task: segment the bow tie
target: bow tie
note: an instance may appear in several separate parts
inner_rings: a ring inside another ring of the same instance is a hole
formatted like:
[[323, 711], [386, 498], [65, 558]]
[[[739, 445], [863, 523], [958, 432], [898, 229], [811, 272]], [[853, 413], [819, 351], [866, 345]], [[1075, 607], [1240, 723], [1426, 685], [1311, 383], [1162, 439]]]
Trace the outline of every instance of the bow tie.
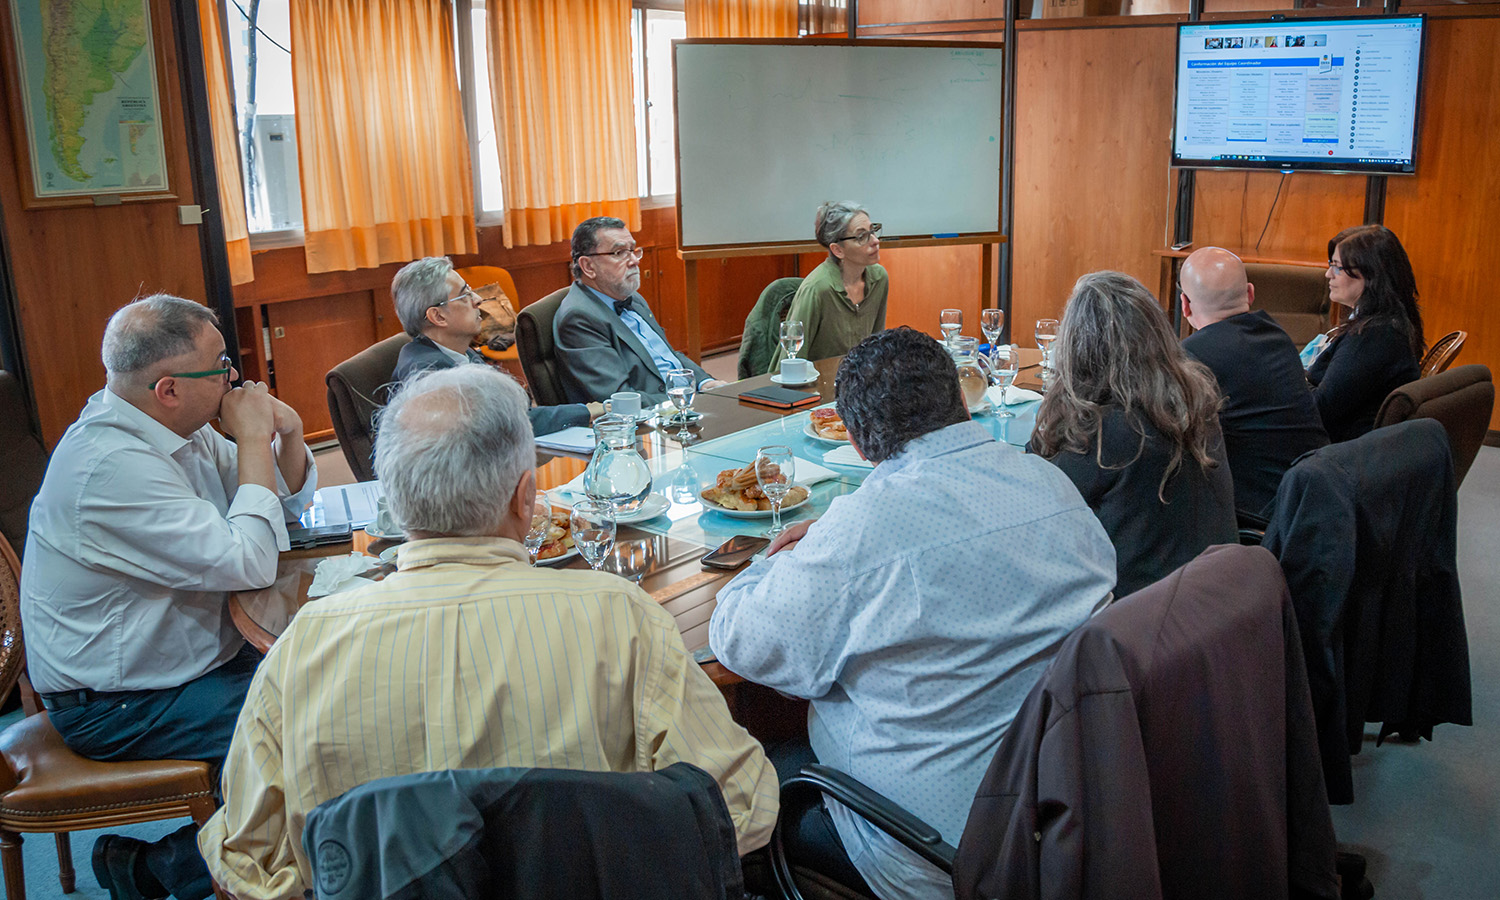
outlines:
[[633, 298], [628, 298], [621, 300], [614, 300], [613, 307], [617, 315], [623, 315], [624, 312], [633, 310]]

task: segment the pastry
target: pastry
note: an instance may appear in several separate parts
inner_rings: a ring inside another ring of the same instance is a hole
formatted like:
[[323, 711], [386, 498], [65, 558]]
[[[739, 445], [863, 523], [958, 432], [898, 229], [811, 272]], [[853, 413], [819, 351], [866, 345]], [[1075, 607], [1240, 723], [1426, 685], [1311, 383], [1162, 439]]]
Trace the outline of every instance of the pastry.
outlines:
[[[700, 492], [701, 498], [712, 504], [728, 509], [751, 512], [771, 510], [771, 502], [761, 490], [753, 463], [741, 469], [732, 469], [721, 471], [716, 478], [715, 485]], [[807, 498], [808, 488], [794, 484], [788, 491], [782, 503], [783, 507], [791, 506]], [[786, 479], [777, 470], [776, 477], [779, 482]]]
[[849, 433], [841, 418], [835, 409], [827, 408], [813, 410], [810, 415], [812, 428], [817, 435], [826, 439], [844, 441], [849, 440]]

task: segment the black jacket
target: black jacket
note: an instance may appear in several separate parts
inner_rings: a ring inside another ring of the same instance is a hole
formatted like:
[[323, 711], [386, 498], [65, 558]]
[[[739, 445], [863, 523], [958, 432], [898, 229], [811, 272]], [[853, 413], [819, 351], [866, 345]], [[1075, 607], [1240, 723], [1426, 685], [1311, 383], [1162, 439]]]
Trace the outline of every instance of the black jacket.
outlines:
[[1020, 710], [976, 795], [954, 862], [954, 885], [958, 898], [1101, 898], [1105, 900], [1336, 898], [1334, 832], [1322, 780], [1307, 682], [1286, 585], [1274, 558], [1262, 549], [1234, 545], [1214, 547], [1170, 577], [1106, 608], [1069, 637]]
[[460, 900], [483, 897], [565, 897], [574, 900], [658, 900], [664, 898], [743, 900], [743, 886], [733, 824], [717, 784], [702, 770], [680, 761], [657, 773], [604, 773], [569, 770], [508, 768], [430, 772], [378, 779], [321, 804], [307, 816], [302, 845], [313, 865], [316, 897], [322, 900]]
[[1456, 491], [1446, 431], [1433, 419], [1417, 419], [1378, 429], [1356, 440], [1328, 446], [1296, 462], [1283, 480], [1262, 545], [1280, 558], [1297, 613], [1318, 724], [1321, 753], [1331, 802], [1353, 802], [1350, 754], [1359, 752], [1365, 722], [1385, 722], [1382, 734], [1397, 730], [1430, 738], [1434, 724], [1472, 724], [1467, 642], [1456, 563]]
[[1281, 478], [1292, 462], [1303, 454], [1330, 443], [1295, 345], [1270, 315], [1263, 311], [1250, 311], [1210, 324], [1184, 339], [1182, 348], [1212, 370], [1224, 399], [1219, 418], [1234, 486], [1235, 508], [1263, 517], [1273, 502]]
[[[431, 369], [447, 369], [458, 364], [425, 335], [420, 335], [401, 348], [392, 380], [399, 384], [418, 373]], [[547, 435], [571, 426], [587, 426], [590, 422], [590, 415], [586, 406], [580, 403], [560, 406], [531, 406], [527, 412], [535, 435]], [[465, 354], [470, 363], [485, 364], [485, 359], [469, 348]]]
[[1335, 442], [1350, 440], [1371, 431], [1378, 409], [1391, 391], [1418, 378], [1420, 374], [1419, 362], [1412, 354], [1409, 339], [1391, 322], [1373, 321], [1360, 332], [1346, 332], [1333, 339], [1308, 369], [1306, 378], [1314, 386], [1314, 394], [1328, 437]]

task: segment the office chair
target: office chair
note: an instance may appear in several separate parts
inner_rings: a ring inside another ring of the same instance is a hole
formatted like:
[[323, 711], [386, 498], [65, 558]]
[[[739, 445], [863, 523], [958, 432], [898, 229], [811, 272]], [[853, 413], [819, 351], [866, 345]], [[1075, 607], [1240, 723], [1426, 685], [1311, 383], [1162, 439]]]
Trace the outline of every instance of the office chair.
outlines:
[[[189, 761], [100, 762], [76, 754], [65, 745], [44, 711], [24, 717], [0, 734], [0, 861], [3, 865], [6, 896], [12, 900], [26, 900], [21, 833], [54, 833], [58, 854], [59, 878], [63, 893], [73, 893], [76, 882], [69, 832], [189, 816], [201, 826], [215, 811], [214, 784], [209, 763]], [[0, 697], [24, 677], [24, 644], [19, 612], [19, 563], [7, 541], [0, 537]]]
[[1426, 376], [1392, 391], [1383, 402], [1376, 416], [1374, 427], [1379, 428], [1418, 418], [1431, 418], [1440, 422], [1447, 433], [1452, 454], [1456, 486], [1461, 485], [1486, 437], [1494, 404], [1494, 388], [1490, 370], [1484, 365], [1472, 364]]
[[774, 280], [763, 290], [745, 321], [737, 365], [737, 377], [742, 379], [768, 373], [779, 344], [779, 326], [786, 318], [797, 290], [803, 281], [802, 277], [785, 277]]
[[559, 375], [555, 351], [553, 323], [562, 302], [571, 287], [563, 287], [520, 310], [517, 316], [516, 348], [527, 383], [538, 406], [559, 406], [569, 403]]
[[[521, 305], [513, 277], [505, 268], [491, 265], [480, 265], [454, 269], [471, 288], [480, 288], [497, 283], [514, 310], [519, 309]], [[498, 363], [513, 375], [522, 375], [517, 348], [514, 344], [505, 350], [494, 350], [486, 346], [476, 348], [479, 353], [487, 359]]]
[[1467, 337], [1467, 331], [1458, 330], [1447, 334], [1435, 341], [1421, 360], [1419, 377], [1424, 378], [1443, 372], [1448, 369], [1459, 353]]
[[[31, 427], [31, 420], [19, 382], [11, 373], [0, 370], [0, 472], [5, 473], [0, 479], [0, 532], [23, 556], [30, 505], [43, 480], [48, 460], [46, 449]], [[5, 692], [0, 690], [0, 700], [4, 700]]]
[[[1337, 897], [1334, 832], [1322, 783], [1307, 682], [1288, 592], [1275, 558], [1261, 549], [1226, 545], [1211, 548], [1166, 578], [1099, 613], [1070, 636], [1018, 711], [978, 790], [957, 849], [943, 843], [934, 831], [851, 779], [823, 767], [808, 767], [794, 782], [834, 797], [954, 878], [956, 898], [1001, 897], [1255, 898], [1287, 895], [1289, 886], [1309, 896]], [[772, 844], [773, 871], [789, 899], [803, 896], [780, 839], [780, 823]]]
[[374, 441], [373, 415], [389, 400], [392, 376], [401, 350], [412, 338], [402, 333], [384, 339], [334, 367], [326, 374], [327, 400], [335, 432], [350, 469], [359, 482], [376, 480], [373, 465]]

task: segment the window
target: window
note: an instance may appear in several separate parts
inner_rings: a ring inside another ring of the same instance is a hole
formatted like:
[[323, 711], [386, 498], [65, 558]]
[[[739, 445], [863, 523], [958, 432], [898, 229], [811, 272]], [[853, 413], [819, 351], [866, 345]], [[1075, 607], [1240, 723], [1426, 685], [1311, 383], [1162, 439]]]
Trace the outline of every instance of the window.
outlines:
[[674, 102], [672, 66], [672, 40], [686, 37], [685, 13], [680, 9], [638, 8], [633, 11], [632, 54], [635, 77], [638, 183], [641, 196], [675, 195], [676, 159]]
[[232, 0], [225, 19], [241, 139], [240, 152], [246, 196], [247, 221], [251, 233], [299, 231], [303, 226], [292, 85], [288, 0]]

